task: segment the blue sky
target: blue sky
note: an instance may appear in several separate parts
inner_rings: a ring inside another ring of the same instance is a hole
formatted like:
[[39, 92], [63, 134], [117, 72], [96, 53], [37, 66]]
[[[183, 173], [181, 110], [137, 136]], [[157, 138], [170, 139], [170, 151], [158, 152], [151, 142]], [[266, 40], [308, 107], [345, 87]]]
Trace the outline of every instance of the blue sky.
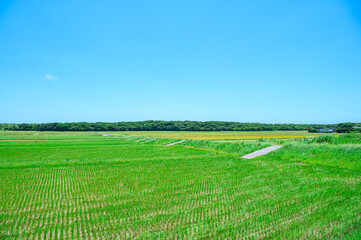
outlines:
[[16, 1], [0, 0], [0, 122], [39, 122], [106, 121], [110, 122], [146, 120], [212, 120], [271, 123], [316, 123], [361, 122], [361, 3], [357, 0], [309, 0], [299, 1], [277, 0], [235, 1], [189, 0], [175, 1], [68, 1], [22, 0]]

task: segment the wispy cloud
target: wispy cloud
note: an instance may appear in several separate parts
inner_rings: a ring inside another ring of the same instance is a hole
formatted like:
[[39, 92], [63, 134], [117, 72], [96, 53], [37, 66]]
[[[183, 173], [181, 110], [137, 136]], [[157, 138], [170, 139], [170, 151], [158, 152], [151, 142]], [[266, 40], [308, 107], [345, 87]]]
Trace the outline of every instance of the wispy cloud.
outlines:
[[58, 81], [58, 77], [50, 74], [46, 73], [44, 77], [43, 78], [43, 79], [53, 81], [53, 82]]

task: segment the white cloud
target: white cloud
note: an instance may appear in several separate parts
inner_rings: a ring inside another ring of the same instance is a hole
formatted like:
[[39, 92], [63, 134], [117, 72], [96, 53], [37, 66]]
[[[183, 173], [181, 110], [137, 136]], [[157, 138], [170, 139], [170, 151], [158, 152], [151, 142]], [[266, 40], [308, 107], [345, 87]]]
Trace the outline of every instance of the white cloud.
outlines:
[[44, 77], [43, 78], [43, 79], [53, 81], [54, 82], [58, 80], [58, 77], [50, 74], [46, 73]]

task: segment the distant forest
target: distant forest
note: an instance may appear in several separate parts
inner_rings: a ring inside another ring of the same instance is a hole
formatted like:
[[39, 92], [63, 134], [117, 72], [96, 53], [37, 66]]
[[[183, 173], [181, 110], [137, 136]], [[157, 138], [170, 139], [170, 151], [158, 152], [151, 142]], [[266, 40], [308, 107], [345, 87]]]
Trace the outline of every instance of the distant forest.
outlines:
[[[337, 129], [341, 124], [275, 124], [253, 123], [228, 122], [222, 121], [209, 121], [205, 122], [197, 121], [155, 121], [152, 120], [148, 121], [126, 122], [99, 122], [91, 123], [87, 122], [49, 123], [36, 123], [28, 124], [30, 123], [14, 124], [0, 124], [0, 130], [25, 131], [285, 131], [306, 130], [312, 132], [317, 132], [321, 129]], [[350, 126], [360, 126], [360, 124], [346, 123]]]

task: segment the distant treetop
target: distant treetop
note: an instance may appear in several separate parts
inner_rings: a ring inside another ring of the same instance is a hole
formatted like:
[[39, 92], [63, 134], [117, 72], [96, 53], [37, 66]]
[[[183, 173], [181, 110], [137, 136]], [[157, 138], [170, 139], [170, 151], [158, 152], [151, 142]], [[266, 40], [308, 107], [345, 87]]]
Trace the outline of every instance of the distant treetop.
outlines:
[[350, 132], [354, 126], [359, 124], [350, 123], [332, 124], [276, 124], [254, 123], [227, 122], [225, 121], [170, 121], [150, 120], [148, 121], [126, 122], [99, 122], [91, 123], [87, 122], [45, 123], [39, 123], [28, 124], [30, 123], [14, 124], [10, 123], [4, 124], [0, 124], [0, 129], [4, 130], [23, 131], [288, 131], [307, 130], [311, 132], [319, 132], [320, 129], [326, 129], [330, 128], [335, 129], [339, 132]]

